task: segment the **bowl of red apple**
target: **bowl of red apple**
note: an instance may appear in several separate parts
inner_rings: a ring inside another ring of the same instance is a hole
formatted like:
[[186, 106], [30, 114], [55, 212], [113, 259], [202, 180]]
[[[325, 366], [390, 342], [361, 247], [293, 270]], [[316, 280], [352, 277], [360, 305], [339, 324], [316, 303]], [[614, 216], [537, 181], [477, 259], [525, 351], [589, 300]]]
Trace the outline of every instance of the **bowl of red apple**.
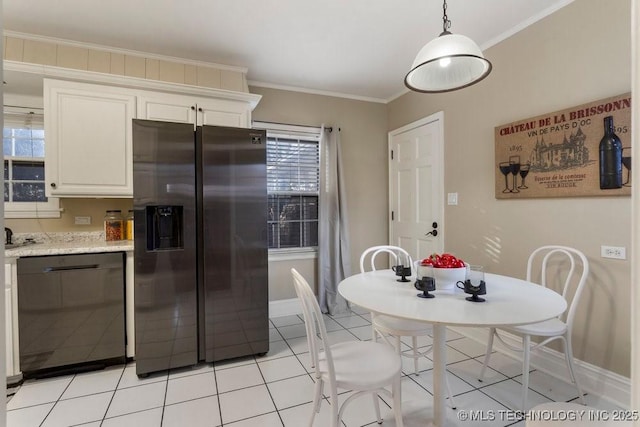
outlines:
[[416, 274], [418, 278], [433, 276], [435, 281], [436, 290], [453, 290], [458, 281], [465, 281], [468, 268], [468, 264], [462, 260], [449, 253], [438, 254], [434, 253], [426, 258], [416, 261], [415, 266]]

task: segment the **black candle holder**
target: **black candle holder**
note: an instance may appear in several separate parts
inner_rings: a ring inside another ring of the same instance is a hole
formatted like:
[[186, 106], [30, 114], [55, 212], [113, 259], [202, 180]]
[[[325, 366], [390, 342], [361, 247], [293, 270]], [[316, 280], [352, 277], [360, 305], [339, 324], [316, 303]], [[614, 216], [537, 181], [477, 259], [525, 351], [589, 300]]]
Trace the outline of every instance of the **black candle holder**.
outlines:
[[[484, 280], [480, 280], [479, 285], [477, 286], [473, 285], [469, 279], [468, 279], [463, 282], [459, 281], [455, 284], [459, 289], [463, 289], [466, 294], [471, 294], [471, 297], [466, 297], [465, 300], [473, 302], [484, 302], [487, 301], [483, 298], [479, 298], [478, 295], [486, 295], [486, 284]], [[461, 288], [460, 284], [464, 285]]]
[[409, 266], [397, 265], [392, 267], [392, 270], [395, 272], [396, 276], [400, 276], [401, 278], [396, 280], [399, 282], [409, 282], [411, 281], [405, 277], [412, 275], [411, 274], [411, 267]]
[[418, 297], [423, 298], [433, 298], [436, 296], [428, 293], [436, 290], [435, 278], [431, 277], [423, 277], [416, 280], [414, 287], [419, 290], [424, 292], [417, 294]]

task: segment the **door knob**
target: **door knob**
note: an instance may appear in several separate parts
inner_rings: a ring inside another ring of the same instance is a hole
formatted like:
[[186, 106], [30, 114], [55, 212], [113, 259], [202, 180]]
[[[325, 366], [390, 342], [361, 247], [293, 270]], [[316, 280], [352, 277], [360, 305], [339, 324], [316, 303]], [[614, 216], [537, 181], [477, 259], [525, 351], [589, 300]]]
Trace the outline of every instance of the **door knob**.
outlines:
[[433, 230], [425, 234], [426, 236], [431, 235], [434, 237], [436, 237], [438, 234], [437, 228], [438, 226], [437, 222], [433, 222], [432, 225]]

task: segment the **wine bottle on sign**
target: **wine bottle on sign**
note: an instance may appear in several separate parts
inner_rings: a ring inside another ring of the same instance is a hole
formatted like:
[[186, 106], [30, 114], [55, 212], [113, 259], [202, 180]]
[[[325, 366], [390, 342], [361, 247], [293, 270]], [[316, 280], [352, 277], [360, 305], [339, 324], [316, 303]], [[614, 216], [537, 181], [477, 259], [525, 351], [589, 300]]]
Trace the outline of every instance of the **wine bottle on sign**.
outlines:
[[599, 145], [599, 163], [600, 189], [616, 189], [622, 187], [622, 145], [621, 141], [614, 131], [613, 116], [608, 116], [604, 118], [604, 134]]

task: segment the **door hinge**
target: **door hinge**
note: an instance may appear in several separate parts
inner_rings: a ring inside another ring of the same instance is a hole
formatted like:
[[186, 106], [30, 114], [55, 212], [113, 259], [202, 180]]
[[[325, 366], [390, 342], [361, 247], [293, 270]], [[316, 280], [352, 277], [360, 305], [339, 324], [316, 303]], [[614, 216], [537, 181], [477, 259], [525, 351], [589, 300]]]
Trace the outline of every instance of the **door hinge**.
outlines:
[[392, 211], [391, 214], [391, 219], [393, 222], [394, 218], [394, 211]]
[[394, 158], [394, 152], [395, 151], [391, 150], [391, 160], [395, 159]]

